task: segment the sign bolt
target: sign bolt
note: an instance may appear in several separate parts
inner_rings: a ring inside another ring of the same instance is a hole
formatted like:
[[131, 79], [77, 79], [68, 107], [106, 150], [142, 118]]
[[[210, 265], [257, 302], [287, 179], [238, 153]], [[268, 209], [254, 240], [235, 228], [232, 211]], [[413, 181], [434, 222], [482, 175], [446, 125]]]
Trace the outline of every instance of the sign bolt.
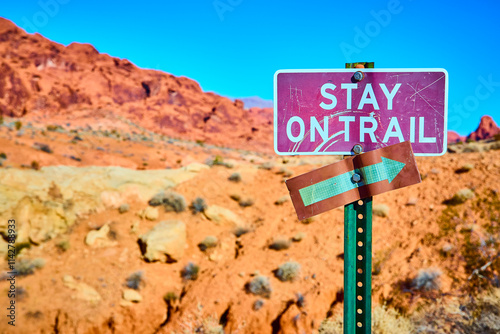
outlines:
[[359, 173], [354, 173], [352, 177], [353, 182], [357, 183], [361, 181], [361, 175], [357, 174]]
[[358, 71], [354, 73], [353, 77], [354, 81], [358, 82], [362, 80], [363, 80], [364, 76], [363, 72], [359, 71]]
[[355, 145], [354, 145], [353, 149], [352, 149], [355, 154], [361, 154], [363, 150], [363, 148], [361, 144], [357, 144]]

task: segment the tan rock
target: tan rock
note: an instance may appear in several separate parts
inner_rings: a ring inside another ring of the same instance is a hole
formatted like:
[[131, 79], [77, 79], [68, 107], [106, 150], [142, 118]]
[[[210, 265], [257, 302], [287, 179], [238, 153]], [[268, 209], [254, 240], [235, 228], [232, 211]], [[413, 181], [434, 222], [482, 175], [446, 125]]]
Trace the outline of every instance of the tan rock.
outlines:
[[186, 227], [183, 222], [176, 220], [170, 220], [168, 221], [163, 221], [154, 226], [150, 231], [140, 236], [139, 241], [144, 258], [149, 261], [173, 262], [178, 261], [183, 257], [186, 244]]
[[214, 205], [210, 205], [204, 212], [204, 215], [210, 220], [214, 222], [219, 225], [224, 225], [232, 228], [239, 227], [243, 227], [247, 224], [236, 214], [230, 210], [225, 208]]
[[131, 302], [138, 303], [142, 301], [142, 297], [139, 292], [133, 289], [125, 289], [123, 290], [123, 294], [122, 296], [123, 300]]
[[108, 224], [105, 224], [98, 230], [89, 231], [85, 239], [85, 244], [92, 247], [105, 247], [112, 246], [117, 244], [116, 241], [109, 240], [108, 235], [110, 228]]
[[70, 275], [65, 275], [63, 278], [63, 284], [67, 287], [75, 291], [71, 298], [74, 298], [92, 302], [97, 303], [102, 299], [99, 293], [95, 289], [88, 285], [82, 282], [78, 282]]
[[148, 207], [140, 211], [138, 214], [139, 217], [144, 219], [144, 218], [152, 221], [157, 220], [159, 217], [159, 212], [158, 208], [154, 207], [149, 207], [148, 205]]

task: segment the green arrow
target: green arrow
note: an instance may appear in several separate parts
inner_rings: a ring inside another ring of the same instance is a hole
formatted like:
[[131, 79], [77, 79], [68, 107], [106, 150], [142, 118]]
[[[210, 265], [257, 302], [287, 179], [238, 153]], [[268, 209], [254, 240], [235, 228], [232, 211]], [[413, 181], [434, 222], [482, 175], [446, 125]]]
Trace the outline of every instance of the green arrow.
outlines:
[[[298, 190], [305, 206], [313, 204], [356, 188], [385, 180], [387, 180], [390, 184], [403, 168], [405, 165], [404, 163], [383, 157], [382, 157], [382, 162], [350, 171], [325, 180]], [[352, 179], [354, 174], [357, 174], [361, 176], [361, 181], [356, 182]]]

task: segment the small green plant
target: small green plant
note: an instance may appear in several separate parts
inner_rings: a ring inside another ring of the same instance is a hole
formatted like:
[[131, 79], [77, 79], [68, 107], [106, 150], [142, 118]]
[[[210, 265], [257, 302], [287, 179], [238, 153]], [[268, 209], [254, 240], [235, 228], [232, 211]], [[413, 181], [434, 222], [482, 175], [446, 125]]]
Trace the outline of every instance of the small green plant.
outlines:
[[237, 173], [233, 173], [229, 176], [228, 180], [234, 182], [241, 182], [242, 179], [240, 174], [236, 172]]
[[164, 300], [167, 304], [176, 302], [179, 298], [179, 296], [174, 292], [167, 292], [163, 297]]
[[279, 251], [280, 250], [284, 250], [289, 248], [290, 246], [290, 240], [285, 238], [280, 237], [280, 238], [275, 239], [269, 246], [270, 249]]
[[7, 159], [7, 155], [3, 152], [1, 152], [0, 155], [0, 159]]
[[126, 286], [131, 289], [138, 290], [144, 286], [145, 284], [142, 271], [138, 271], [133, 273], [126, 279]]
[[163, 205], [166, 211], [170, 211], [181, 212], [186, 209], [186, 203], [184, 197], [176, 192], [171, 191], [169, 192], [161, 192], [157, 194], [149, 200], [148, 204], [151, 206], [156, 206]]
[[181, 277], [185, 280], [195, 280], [198, 278], [199, 270], [200, 269], [199, 266], [193, 263], [189, 262], [181, 271]]
[[213, 236], [206, 236], [203, 241], [198, 244], [199, 249], [202, 251], [204, 251], [210, 248], [216, 247], [218, 243], [218, 241], [217, 237]]
[[47, 132], [48, 131], [54, 132], [60, 129], [62, 129], [62, 127], [58, 125], [47, 125], [46, 130], [47, 128]]
[[269, 279], [267, 277], [258, 275], [252, 281], [248, 282], [245, 287], [248, 293], [251, 293], [255, 295], [261, 296], [265, 298], [270, 298], [272, 290]]
[[275, 275], [280, 281], [285, 282], [290, 282], [296, 280], [299, 275], [301, 267], [299, 263], [291, 261], [290, 262], [286, 262], [279, 266], [275, 271]]
[[14, 125], [16, 129], [16, 130], [20, 130], [21, 129], [23, 124], [22, 123], [21, 121], [16, 121], [14, 124]]
[[205, 200], [203, 198], [199, 197], [198, 197], [194, 199], [189, 207], [191, 210], [193, 214], [204, 212], [207, 208], [208, 207]]

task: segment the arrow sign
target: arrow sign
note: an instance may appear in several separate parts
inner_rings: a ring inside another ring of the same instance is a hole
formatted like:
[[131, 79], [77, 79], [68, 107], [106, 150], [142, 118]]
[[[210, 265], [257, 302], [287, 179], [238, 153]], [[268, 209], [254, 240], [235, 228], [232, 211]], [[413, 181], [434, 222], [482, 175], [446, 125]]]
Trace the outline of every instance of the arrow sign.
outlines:
[[420, 176], [416, 164], [410, 142], [407, 141], [346, 159], [293, 178], [286, 181], [287, 186], [299, 219], [304, 219], [337, 207], [360, 199], [421, 182]]

